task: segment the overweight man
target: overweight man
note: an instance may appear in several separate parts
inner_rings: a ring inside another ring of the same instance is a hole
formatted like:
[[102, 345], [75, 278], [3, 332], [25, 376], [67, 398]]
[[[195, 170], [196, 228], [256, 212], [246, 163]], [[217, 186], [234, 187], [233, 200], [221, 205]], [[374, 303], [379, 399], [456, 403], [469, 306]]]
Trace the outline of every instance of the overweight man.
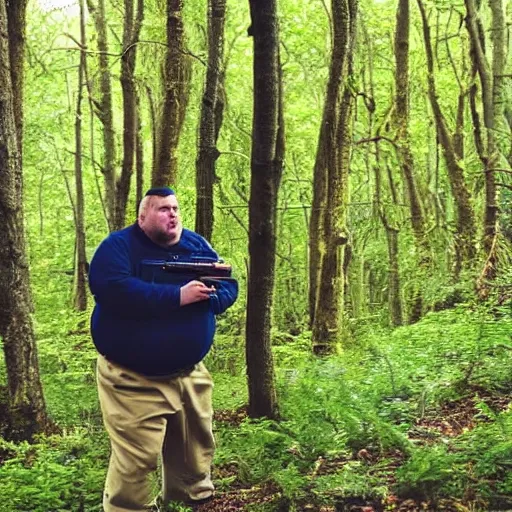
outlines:
[[156, 468], [161, 457], [162, 488], [158, 504], [176, 500], [190, 504], [201, 503], [213, 497], [214, 488], [211, 478], [211, 466], [214, 450], [214, 439], [212, 433], [212, 379], [202, 361], [211, 348], [215, 331], [215, 316], [223, 312], [235, 302], [239, 290], [235, 279], [217, 280], [214, 285], [206, 284], [193, 275], [167, 272], [165, 262], [214, 263], [219, 261], [219, 256], [204, 238], [182, 226], [177, 198], [173, 190], [167, 187], [151, 188], [141, 202], [137, 222], [129, 227], [110, 234], [98, 247], [90, 264], [89, 283], [96, 302], [91, 321], [92, 338], [99, 353], [97, 367], [98, 392], [105, 426], [111, 441], [111, 454], [106, 480], [103, 501], [104, 512], [153, 511], [149, 476]]

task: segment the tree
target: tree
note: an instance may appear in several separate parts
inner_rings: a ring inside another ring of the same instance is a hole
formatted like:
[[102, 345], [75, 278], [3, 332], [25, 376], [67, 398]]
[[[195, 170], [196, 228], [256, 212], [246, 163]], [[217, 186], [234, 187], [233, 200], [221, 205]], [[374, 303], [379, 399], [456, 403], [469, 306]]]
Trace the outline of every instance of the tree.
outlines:
[[97, 36], [98, 58], [98, 63], [100, 78], [100, 98], [95, 102], [96, 108], [96, 114], [102, 125], [104, 156], [102, 171], [104, 177], [105, 191], [104, 203], [106, 207], [107, 222], [110, 230], [114, 230], [116, 206], [116, 155], [115, 132], [113, 121], [113, 100], [109, 58], [109, 52], [105, 0], [98, 0], [97, 5], [91, 0], [87, 0], [88, 8], [94, 21]]
[[250, 253], [246, 330], [246, 357], [249, 393], [249, 416], [275, 418], [279, 411], [276, 397], [270, 335], [275, 264], [277, 201], [283, 166], [284, 150], [284, 128], [279, 43], [279, 26], [277, 14], [277, 0], [249, 0], [251, 20], [249, 33], [253, 38], [254, 55], [253, 68], [253, 88], [254, 92], [251, 163], [251, 187], [249, 205], [249, 255]]
[[447, 121], [438, 100], [434, 71], [434, 57], [429, 26], [425, 8], [421, 0], [417, 0], [421, 15], [427, 61], [428, 79], [428, 93], [436, 124], [439, 140], [442, 147], [453, 198], [456, 206], [455, 260], [455, 277], [457, 277], [464, 266], [473, 264], [476, 253], [476, 225], [471, 196], [465, 180], [464, 170], [459, 160], [461, 151], [457, 152], [457, 145], [448, 128]]
[[2, 338], [7, 372], [8, 400], [7, 437], [15, 439], [31, 439], [33, 435], [46, 429], [48, 421], [39, 372], [35, 334], [31, 315], [33, 310], [28, 262], [26, 254], [22, 199], [22, 178], [20, 130], [23, 120], [16, 117], [22, 114], [21, 92], [23, 83], [23, 66], [26, 2], [11, 2], [7, 5], [5, 0], [0, 0], [0, 215], [2, 219], [0, 226], [0, 319], [0, 334]]
[[[410, 98], [409, 73], [409, 45], [410, 19], [409, 0], [398, 0], [394, 47], [396, 67], [395, 72], [395, 98], [393, 122], [396, 132], [396, 145], [408, 197], [412, 228], [416, 243], [420, 268], [424, 271], [431, 267], [431, 253], [427, 233], [425, 218], [415, 175], [415, 167], [411, 145], [409, 125], [410, 109], [409, 102]], [[416, 287], [413, 293], [411, 312], [409, 316], [410, 322], [415, 322], [421, 317], [423, 306], [422, 292]]]
[[[358, 5], [357, 0], [332, 0], [333, 35], [333, 47], [331, 57], [331, 68], [326, 100], [326, 104], [332, 102], [329, 106], [324, 107], [324, 111], [334, 109], [333, 113], [323, 114], [333, 123], [325, 127], [325, 119], [322, 125], [321, 136], [327, 137], [326, 146], [319, 145], [319, 151], [326, 151], [325, 155], [316, 158], [325, 159], [326, 165], [315, 169], [315, 193], [319, 182], [324, 191], [317, 196], [324, 195], [324, 203], [314, 203], [314, 208], [320, 212], [320, 233], [324, 239], [320, 257], [318, 275], [316, 279], [317, 292], [312, 329], [313, 351], [317, 354], [327, 354], [334, 351], [339, 338], [343, 308], [344, 277], [343, 264], [344, 247], [348, 240], [347, 226], [348, 181], [352, 142], [354, 95], [350, 81], [352, 72], [355, 43]], [[323, 174], [317, 177], [317, 172]]]
[[144, 15], [144, 0], [137, 0], [137, 10], [134, 15], [134, 0], [124, 0], [125, 12], [122, 46], [121, 67], [121, 82], [123, 101], [123, 160], [121, 172], [116, 185], [116, 211], [114, 229], [121, 229], [125, 223], [126, 210], [130, 186], [130, 182], [133, 171], [135, 155], [137, 124], [137, 94], [135, 83], [136, 50]]
[[178, 180], [177, 157], [177, 151], [181, 130], [185, 116], [188, 99], [189, 85], [191, 69], [190, 62], [185, 50], [185, 36], [182, 16], [183, 6], [183, 0], [167, 0], [167, 48], [164, 79], [164, 97], [162, 110], [160, 118], [157, 146], [157, 157], [153, 167], [152, 180], [152, 186], [159, 186], [176, 185]]
[[321, 124], [313, 173], [313, 198], [309, 230], [309, 309], [310, 325], [313, 325], [316, 308], [322, 256], [325, 254], [324, 220], [326, 212], [326, 207], [328, 183], [327, 177], [328, 169], [334, 166], [334, 156], [336, 141], [337, 112], [343, 71], [344, 33], [340, 31], [340, 16], [336, 11], [340, 2], [333, 2], [332, 6], [334, 22], [331, 61]]
[[87, 308], [87, 269], [86, 246], [85, 223], [84, 218], [85, 202], [83, 181], [82, 156], [82, 105], [84, 81], [86, 66], [86, 44], [85, 21], [85, 10], [83, 0], [80, 0], [80, 59], [78, 69], [78, 86], [76, 104], [75, 127], [75, 151], [74, 160], [76, 195], [76, 205], [74, 212], [76, 239], [75, 289], [74, 292], [74, 306], [77, 311], [85, 311]]
[[506, 59], [505, 42], [505, 26], [503, 5], [501, 0], [489, 0], [492, 15], [493, 51], [492, 66], [487, 60], [478, 12], [474, 0], [465, 0], [466, 10], [466, 24], [470, 37], [472, 50], [471, 56], [480, 80], [484, 123], [486, 135], [486, 141], [485, 150], [480, 154], [484, 165], [485, 187], [485, 209], [483, 226], [484, 230], [483, 245], [487, 259], [479, 279], [479, 287], [482, 294], [486, 294], [485, 281], [494, 278], [496, 274], [497, 256], [497, 228], [498, 216], [496, 171], [499, 167], [500, 153], [496, 132], [503, 116], [503, 96], [504, 72]]
[[216, 146], [222, 120], [224, 106], [222, 93], [224, 73], [222, 67], [224, 48], [224, 28], [226, 8], [226, 0], [208, 0], [208, 59], [205, 83], [201, 107], [201, 115], [199, 131], [198, 152], [196, 163], [196, 210], [195, 231], [207, 239], [211, 239], [213, 228], [214, 214], [213, 185], [215, 181], [215, 163], [220, 154]]

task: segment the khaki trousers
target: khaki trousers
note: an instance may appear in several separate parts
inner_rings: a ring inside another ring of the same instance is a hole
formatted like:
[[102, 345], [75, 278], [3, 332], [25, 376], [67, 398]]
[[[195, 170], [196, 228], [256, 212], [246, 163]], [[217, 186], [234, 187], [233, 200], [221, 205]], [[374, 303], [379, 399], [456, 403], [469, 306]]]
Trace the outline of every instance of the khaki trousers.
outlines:
[[162, 499], [164, 503], [174, 500], [184, 501], [205, 499], [214, 493], [210, 473], [214, 449], [214, 440], [212, 432], [212, 379], [204, 364], [199, 363], [189, 375], [163, 379], [151, 379], [114, 364], [99, 355], [97, 369], [98, 392], [104, 423], [111, 442], [111, 456], [106, 480], [103, 504], [105, 512], [147, 511], [151, 497], [151, 485], [148, 479], [151, 472], [157, 469], [158, 457], [162, 459]]

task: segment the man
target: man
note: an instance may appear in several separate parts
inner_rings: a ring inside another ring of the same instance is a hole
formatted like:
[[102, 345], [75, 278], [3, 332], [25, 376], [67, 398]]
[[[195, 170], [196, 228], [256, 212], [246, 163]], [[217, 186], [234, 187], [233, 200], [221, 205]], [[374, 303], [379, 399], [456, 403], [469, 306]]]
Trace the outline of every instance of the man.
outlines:
[[120, 231], [112, 233], [100, 244], [91, 262], [89, 274], [90, 287], [96, 302], [91, 321], [92, 336], [98, 352], [98, 392], [105, 425], [111, 441], [111, 456], [106, 480], [103, 504], [105, 512], [145, 511], [150, 509], [151, 489], [148, 477], [155, 468], [160, 454], [162, 462], [162, 503], [177, 500], [189, 503], [200, 503], [214, 496], [210, 470], [214, 447], [212, 428], [212, 380], [202, 361], [212, 345], [215, 328], [215, 315], [223, 312], [235, 302], [239, 290], [234, 279], [215, 281], [215, 286], [209, 286], [189, 275], [172, 274], [165, 270], [164, 262], [218, 262], [218, 255], [204, 238], [182, 226], [176, 195], [169, 187], [149, 189], [140, 205], [137, 223]]

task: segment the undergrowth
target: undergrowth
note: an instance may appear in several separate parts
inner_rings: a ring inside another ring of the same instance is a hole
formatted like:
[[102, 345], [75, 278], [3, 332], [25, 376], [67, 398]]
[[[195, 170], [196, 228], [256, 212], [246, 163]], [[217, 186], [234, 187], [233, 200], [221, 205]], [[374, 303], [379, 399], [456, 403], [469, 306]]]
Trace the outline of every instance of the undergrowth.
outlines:
[[[231, 412], [231, 416], [220, 415], [214, 426], [218, 443], [214, 473], [219, 493], [235, 488], [268, 485], [277, 493], [272, 504], [254, 505], [252, 510], [300, 510], [304, 506], [338, 505], [356, 497], [392, 511], [395, 501], [409, 497], [434, 503], [447, 498], [472, 506], [474, 510], [512, 506], [512, 411], [506, 404], [512, 392], [511, 323], [508, 311], [492, 308], [461, 306], [452, 310], [430, 313], [419, 323], [393, 330], [364, 326], [354, 329], [352, 340], [337, 356], [318, 360], [310, 354], [308, 333], [294, 336], [274, 332], [274, 349], [281, 420], [250, 420], [242, 414], [247, 397], [241, 338], [229, 336], [229, 329], [222, 328], [207, 362], [215, 377], [215, 410]], [[94, 380], [95, 353], [82, 318], [63, 317], [38, 324], [41, 365], [49, 411], [63, 433], [39, 439], [34, 445], [0, 442], [0, 495], [4, 512], [99, 511], [103, 482], [108, 461], [108, 440], [101, 425]], [[449, 403], [473, 404], [467, 425], [455, 433], [435, 427], [442, 423], [441, 410]], [[506, 406], [496, 409], [492, 397]]]

